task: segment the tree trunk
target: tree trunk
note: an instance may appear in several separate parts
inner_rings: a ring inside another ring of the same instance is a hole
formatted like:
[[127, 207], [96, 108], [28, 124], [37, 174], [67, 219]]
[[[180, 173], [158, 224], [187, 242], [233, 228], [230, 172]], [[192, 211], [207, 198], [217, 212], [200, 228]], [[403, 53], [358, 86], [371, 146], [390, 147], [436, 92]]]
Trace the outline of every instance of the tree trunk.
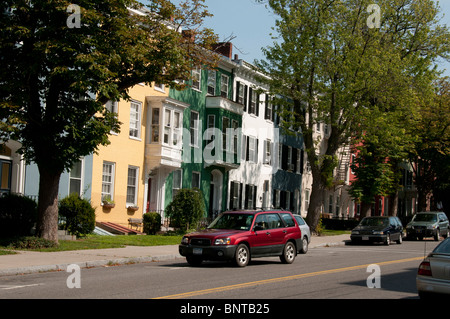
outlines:
[[398, 192], [396, 192], [396, 193], [390, 196], [389, 197], [389, 203], [388, 216], [397, 216], [398, 197]]
[[322, 185], [320, 177], [316, 178], [313, 175], [313, 181], [311, 193], [307, 216], [306, 217], [306, 221], [312, 231], [315, 232], [319, 222], [321, 215], [321, 210], [323, 199], [324, 186]]
[[39, 194], [38, 209], [37, 232], [37, 236], [58, 243], [58, 192], [61, 173], [59, 172], [53, 172], [46, 168], [39, 167], [39, 172], [40, 176], [39, 181]]
[[364, 217], [371, 216], [371, 211], [372, 203], [361, 202], [360, 209], [360, 219], [363, 219]]

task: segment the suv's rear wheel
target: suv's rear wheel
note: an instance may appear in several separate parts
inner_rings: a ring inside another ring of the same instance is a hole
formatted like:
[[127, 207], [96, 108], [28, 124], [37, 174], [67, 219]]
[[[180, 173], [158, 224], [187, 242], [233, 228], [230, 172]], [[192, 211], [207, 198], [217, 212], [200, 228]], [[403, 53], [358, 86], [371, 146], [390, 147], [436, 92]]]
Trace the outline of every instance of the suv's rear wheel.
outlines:
[[240, 267], [244, 267], [247, 266], [250, 260], [250, 255], [248, 247], [244, 244], [239, 244], [236, 250], [235, 257], [235, 264]]
[[284, 248], [283, 253], [280, 257], [280, 259], [283, 263], [290, 264], [294, 262], [296, 255], [296, 250], [295, 245], [291, 242], [287, 242]]

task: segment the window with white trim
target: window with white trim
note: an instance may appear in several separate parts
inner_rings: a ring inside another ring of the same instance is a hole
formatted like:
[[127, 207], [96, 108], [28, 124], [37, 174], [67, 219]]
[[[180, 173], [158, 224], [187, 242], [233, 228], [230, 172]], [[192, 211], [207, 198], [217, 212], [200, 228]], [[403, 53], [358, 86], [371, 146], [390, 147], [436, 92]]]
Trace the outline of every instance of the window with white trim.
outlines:
[[139, 167], [129, 166], [128, 168], [127, 189], [126, 202], [127, 206], [136, 206], [137, 202], [138, 190], [138, 185]]
[[82, 193], [82, 178], [83, 164], [83, 160], [78, 160], [80, 161], [75, 162], [72, 167], [69, 174], [69, 194], [75, 193], [79, 195], [83, 194]]
[[221, 77], [221, 89], [220, 87], [221, 93], [221, 97], [226, 98], [228, 98], [229, 82], [229, 77], [226, 75], [222, 74]]
[[160, 125], [159, 127], [160, 110], [159, 108], [155, 108], [153, 109], [152, 110], [152, 118], [151, 137], [151, 142], [154, 143], [159, 143]]
[[210, 95], [215, 96], [216, 86], [216, 71], [214, 70], [208, 70], [208, 77], [207, 90], [207, 94]]
[[182, 170], [175, 170], [173, 173], [172, 192], [172, 199], [175, 197], [178, 192], [182, 187]]
[[201, 90], [201, 68], [199, 67], [197, 67], [192, 70], [192, 88], [196, 90]]
[[140, 138], [141, 130], [141, 109], [142, 103], [136, 101], [132, 101], [130, 105], [130, 122], [129, 135], [131, 138], [135, 138], [139, 139]]
[[191, 111], [190, 127], [190, 131], [191, 137], [190, 135], [191, 142], [190, 140], [191, 146], [199, 147], [199, 140], [198, 142], [199, 136], [199, 113], [195, 112], [196, 111]]
[[192, 172], [192, 188], [200, 188], [200, 173], [198, 172]]
[[105, 198], [108, 198], [112, 200], [114, 199], [114, 183], [115, 167], [115, 163], [109, 162], [103, 162], [102, 179], [102, 190], [101, 194], [102, 198], [102, 202]]

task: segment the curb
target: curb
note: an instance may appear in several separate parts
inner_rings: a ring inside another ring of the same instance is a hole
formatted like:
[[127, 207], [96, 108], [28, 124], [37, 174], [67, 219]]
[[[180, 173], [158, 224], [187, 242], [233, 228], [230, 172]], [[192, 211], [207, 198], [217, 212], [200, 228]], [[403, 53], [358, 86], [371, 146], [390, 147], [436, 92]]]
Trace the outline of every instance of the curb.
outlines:
[[0, 270], [0, 276], [13, 275], [28, 274], [44, 272], [59, 271], [66, 271], [70, 265], [77, 265], [81, 268], [87, 268], [115, 266], [131, 264], [144, 263], [174, 260], [184, 258], [180, 255], [162, 255], [153, 257], [150, 256], [146, 257], [134, 257], [114, 259], [110, 259], [91, 261], [60, 264], [52, 265], [46, 265], [34, 266], [22, 267]]

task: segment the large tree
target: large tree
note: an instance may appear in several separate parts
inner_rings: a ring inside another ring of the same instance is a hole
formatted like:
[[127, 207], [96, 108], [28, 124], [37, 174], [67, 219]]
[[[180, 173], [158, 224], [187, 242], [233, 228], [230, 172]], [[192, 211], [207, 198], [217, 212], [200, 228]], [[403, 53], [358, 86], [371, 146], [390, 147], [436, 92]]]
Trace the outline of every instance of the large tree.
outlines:
[[146, 7], [134, 0], [79, 0], [75, 1], [55, 0], [2, 0], [0, 4], [0, 95], [1, 139], [14, 139], [22, 144], [21, 150], [26, 160], [36, 163], [40, 172], [37, 235], [57, 242], [57, 225], [58, 215], [57, 200], [60, 177], [64, 171], [70, 169], [75, 161], [97, 150], [99, 145], [107, 145], [110, 131], [119, 131], [120, 123], [105, 109], [104, 104], [109, 100], [128, 99], [128, 89], [139, 83], [149, 84], [153, 82], [175, 86], [179, 83], [174, 81], [189, 79], [192, 67], [201, 64], [214, 64], [215, 59], [207, 50], [217, 39], [211, 30], [201, 27], [202, 21], [208, 14], [203, 0], [186, 0], [176, 7], [168, 0], [147, 0]]
[[[305, 149], [311, 166], [313, 181], [307, 219], [308, 223], [314, 230], [320, 217], [323, 193], [333, 179], [332, 173], [337, 161], [336, 153], [343, 144], [348, 143], [354, 132], [363, 132], [360, 126], [371, 124], [364, 120], [372, 107], [386, 111], [393, 107], [408, 108], [408, 103], [414, 95], [413, 84], [417, 77], [424, 80], [429, 76], [430, 69], [437, 57], [449, 54], [449, 30], [436, 24], [438, 11], [435, 2], [428, 0], [380, 0], [375, 7], [370, 0], [267, 0], [268, 5], [277, 17], [276, 26], [276, 40], [272, 46], [263, 49], [266, 59], [256, 64], [269, 75], [271, 92], [275, 95], [289, 98], [277, 101], [285, 106], [282, 112], [287, 127], [299, 127], [304, 137]], [[330, 132], [323, 154], [318, 151], [318, 144], [313, 135], [316, 123], [328, 124]]]

